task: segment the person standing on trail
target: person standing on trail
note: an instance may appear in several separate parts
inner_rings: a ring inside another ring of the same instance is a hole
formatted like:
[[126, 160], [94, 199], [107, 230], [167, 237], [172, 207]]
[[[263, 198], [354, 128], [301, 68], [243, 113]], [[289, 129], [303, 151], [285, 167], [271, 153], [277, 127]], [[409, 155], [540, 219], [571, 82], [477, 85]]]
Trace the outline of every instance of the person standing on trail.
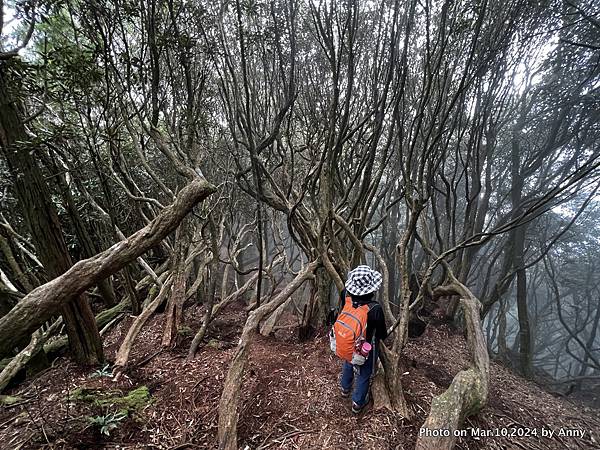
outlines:
[[[345, 287], [340, 294], [340, 300], [341, 310], [330, 333], [331, 350], [344, 360], [340, 381], [341, 395], [346, 398], [352, 393], [352, 413], [359, 414], [370, 401], [369, 394], [370, 383], [377, 361], [377, 344], [379, 340], [385, 339], [387, 335], [386, 326], [382, 309], [375, 299], [375, 294], [382, 284], [382, 275], [378, 272], [365, 265], [361, 265], [349, 272]], [[351, 389], [354, 381], [354, 390]]]

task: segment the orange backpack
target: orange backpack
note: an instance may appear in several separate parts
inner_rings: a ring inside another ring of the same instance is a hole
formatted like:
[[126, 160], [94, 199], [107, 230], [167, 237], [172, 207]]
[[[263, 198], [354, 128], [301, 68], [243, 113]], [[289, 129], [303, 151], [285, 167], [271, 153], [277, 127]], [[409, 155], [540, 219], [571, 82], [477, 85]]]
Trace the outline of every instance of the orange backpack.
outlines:
[[346, 296], [344, 306], [333, 326], [333, 330], [335, 342], [335, 353], [341, 358], [351, 363], [353, 355], [355, 344], [358, 339], [365, 336], [368, 313], [370, 309], [370, 305], [362, 305], [356, 308], [353, 307], [351, 296]]

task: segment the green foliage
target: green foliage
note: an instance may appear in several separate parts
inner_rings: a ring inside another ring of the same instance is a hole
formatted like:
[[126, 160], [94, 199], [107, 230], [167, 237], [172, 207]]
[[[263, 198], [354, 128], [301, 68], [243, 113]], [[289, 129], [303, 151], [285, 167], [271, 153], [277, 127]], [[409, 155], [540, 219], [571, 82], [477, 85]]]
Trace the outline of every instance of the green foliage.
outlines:
[[94, 371], [90, 376], [90, 378], [95, 378], [106, 377], [111, 378], [113, 377], [112, 370], [109, 369], [109, 364], [107, 364], [101, 368]]
[[115, 412], [104, 415], [89, 417], [88, 419], [91, 424], [99, 428], [101, 433], [110, 436], [110, 431], [118, 427], [119, 423], [127, 417], [127, 413], [121, 412]]
[[[75, 25], [74, 20], [64, 5], [56, 5], [52, 9], [51, 13], [45, 14], [37, 25], [31, 42], [21, 59], [14, 59], [34, 73], [23, 81], [29, 98], [35, 96], [44, 97], [46, 103], [50, 98], [60, 103], [72, 97], [79, 98], [85, 93], [90, 93], [93, 87], [103, 80], [103, 69], [98, 63], [98, 59], [101, 54], [101, 48], [80, 32]], [[24, 68], [20, 68], [19, 72], [24, 72]]]

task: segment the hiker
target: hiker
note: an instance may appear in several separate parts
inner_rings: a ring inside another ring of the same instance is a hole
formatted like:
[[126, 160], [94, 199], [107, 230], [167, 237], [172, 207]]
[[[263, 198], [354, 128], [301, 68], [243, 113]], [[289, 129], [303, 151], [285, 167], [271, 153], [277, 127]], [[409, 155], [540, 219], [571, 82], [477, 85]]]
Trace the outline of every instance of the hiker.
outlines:
[[[345, 287], [340, 294], [340, 312], [330, 334], [331, 344], [331, 349], [344, 360], [340, 381], [341, 389], [341, 395], [346, 398], [352, 393], [352, 412], [358, 415], [368, 403], [370, 383], [377, 361], [377, 342], [387, 336], [385, 321], [382, 309], [375, 299], [375, 294], [382, 284], [382, 275], [378, 272], [365, 265], [361, 265], [349, 272]], [[354, 391], [351, 390], [354, 380]]]

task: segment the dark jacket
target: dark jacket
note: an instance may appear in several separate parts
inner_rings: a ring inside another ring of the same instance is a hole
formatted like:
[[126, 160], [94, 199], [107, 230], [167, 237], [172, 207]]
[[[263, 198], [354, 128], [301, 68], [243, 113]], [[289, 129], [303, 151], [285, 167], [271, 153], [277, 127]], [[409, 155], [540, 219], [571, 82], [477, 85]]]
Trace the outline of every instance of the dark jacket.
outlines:
[[361, 296], [357, 296], [347, 293], [345, 289], [340, 293], [340, 312], [344, 304], [346, 295], [350, 295], [352, 299], [354, 308], [366, 304], [372, 304], [367, 317], [366, 339], [370, 342], [375, 334], [376, 340], [386, 339], [387, 335], [387, 331], [383, 311], [380, 305], [375, 299], [374, 293]]

